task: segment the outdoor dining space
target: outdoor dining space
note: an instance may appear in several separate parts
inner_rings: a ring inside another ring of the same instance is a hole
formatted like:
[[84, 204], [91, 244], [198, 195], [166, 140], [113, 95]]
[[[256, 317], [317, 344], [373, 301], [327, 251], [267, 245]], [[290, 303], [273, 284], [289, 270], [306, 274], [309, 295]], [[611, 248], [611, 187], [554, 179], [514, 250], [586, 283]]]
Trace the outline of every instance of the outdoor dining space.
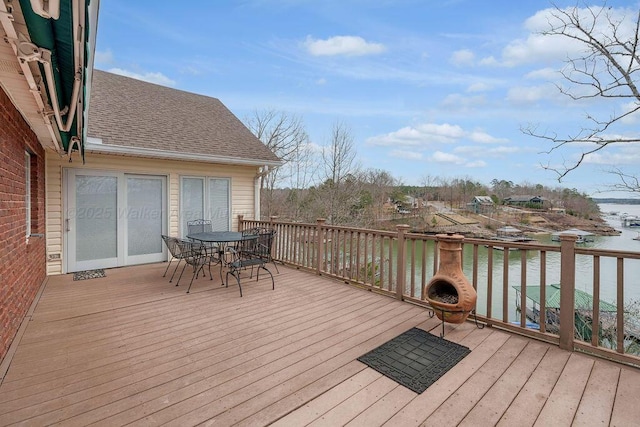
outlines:
[[[209, 279], [214, 280], [211, 271], [212, 265], [219, 268], [221, 282], [228, 287], [230, 276], [234, 278], [242, 297], [241, 277], [246, 270], [250, 270], [252, 278], [255, 268], [256, 280], [260, 279], [260, 269], [267, 273], [271, 279], [272, 289], [275, 289], [275, 282], [272, 272], [266, 267], [266, 263], [272, 263], [277, 271], [277, 267], [272, 258], [272, 246], [276, 232], [270, 229], [262, 227], [256, 227], [240, 231], [213, 231], [211, 221], [202, 219], [187, 222], [188, 233], [185, 239], [164, 235], [160, 235], [170, 255], [168, 264], [163, 275], [165, 278], [175, 260], [169, 281], [173, 282], [175, 277], [177, 287], [188, 265], [191, 277], [186, 293], [190, 293], [194, 280], [199, 277], [205, 277], [208, 271]], [[181, 266], [180, 274], [176, 278], [176, 274]]]
[[430, 310], [305, 271], [280, 265], [275, 291], [267, 274], [254, 281], [241, 299], [235, 286], [224, 287], [216, 280], [198, 278], [188, 295], [182, 284], [176, 288], [164, 275], [166, 262], [105, 270], [105, 277], [74, 281], [71, 274], [49, 277], [0, 372], [0, 425], [123, 425], [127, 424], [188, 426], [201, 424], [261, 426], [342, 425], [360, 426], [461, 425], [635, 425], [640, 417], [640, 407], [636, 404], [640, 371], [489, 327], [478, 329], [472, 322], [446, 325], [445, 339], [469, 348], [469, 354], [419, 395], [357, 360], [360, 356], [414, 327], [439, 335], [441, 326]]

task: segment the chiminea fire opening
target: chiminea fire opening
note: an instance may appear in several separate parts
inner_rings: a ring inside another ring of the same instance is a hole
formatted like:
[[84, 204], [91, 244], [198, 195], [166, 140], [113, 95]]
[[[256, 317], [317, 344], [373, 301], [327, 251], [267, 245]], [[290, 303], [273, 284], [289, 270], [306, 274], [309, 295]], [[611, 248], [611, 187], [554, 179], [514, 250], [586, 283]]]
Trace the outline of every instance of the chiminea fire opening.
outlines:
[[439, 280], [431, 284], [428, 290], [428, 299], [437, 301], [448, 304], [457, 304], [459, 299], [458, 297], [458, 293], [454, 285], [447, 281]]

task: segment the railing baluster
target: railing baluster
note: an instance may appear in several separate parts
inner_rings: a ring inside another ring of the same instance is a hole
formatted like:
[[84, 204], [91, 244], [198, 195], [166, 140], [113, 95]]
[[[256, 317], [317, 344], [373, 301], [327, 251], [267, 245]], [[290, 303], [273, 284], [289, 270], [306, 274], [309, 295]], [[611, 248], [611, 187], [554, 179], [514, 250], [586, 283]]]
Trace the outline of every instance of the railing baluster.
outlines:
[[593, 258], [593, 296], [592, 319], [592, 331], [591, 342], [592, 346], [596, 347], [599, 345], [600, 325], [599, 326], [600, 320], [600, 257], [596, 255]]
[[493, 251], [490, 246], [487, 250], [487, 295], [487, 300], [486, 315], [488, 319], [492, 318], [492, 310], [493, 278]]
[[410, 262], [411, 267], [410, 290], [410, 296], [413, 297], [415, 296], [415, 286], [416, 264], [416, 240], [411, 238], [411, 255]]
[[384, 273], [385, 269], [384, 267], [385, 263], [384, 254], [384, 248], [386, 239], [383, 235], [380, 239], [379, 248], [379, 256], [380, 260], [379, 271], [378, 275], [379, 281], [378, 285], [380, 289], [384, 289], [385, 288], [384, 283]]
[[393, 250], [395, 241], [392, 237], [388, 237], [389, 243], [389, 272], [388, 281], [386, 289], [389, 291], [393, 291], [393, 276], [394, 268], [399, 268], [398, 266], [397, 257], [394, 263]]
[[540, 330], [544, 334], [546, 331], [546, 251], [541, 251], [540, 254], [540, 306], [539, 320]]
[[526, 258], [527, 254], [526, 250], [521, 250], [521, 275], [520, 279], [521, 295], [521, 300], [520, 302], [521, 306], [520, 321], [521, 327], [526, 327], [526, 322], [527, 320], [526, 315], [527, 287], [527, 279], [526, 281], [527, 273], [527, 260]]
[[478, 252], [479, 248], [477, 244], [474, 244], [473, 247], [472, 271], [472, 285], [473, 287], [477, 292], [478, 288]]
[[502, 304], [502, 321], [506, 323], [508, 322], [508, 293], [509, 267], [509, 261], [508, 263], [509, 252], [506, 246], [503, 252], [503, 281]]
[[617, 269], [617, 278], [616, 282], [617, 288], [617, 324], [616, 328], [617, 332], [617, 345], [616, 351], [622, 355], [624, 352], [624, 337], [625, 333], [624, 328], [624, 258], [618, 257], [616, 265]]
[[428, 240], [424, 239], [423, 238], [422, 243], [421, 278], [421, 296], [420, 296], [422, 300], [426, 300], [426, 288], [427, 280], [426, 282], [427, 275], [426, 273], [427, 269], [426, 265], [428, 245]]

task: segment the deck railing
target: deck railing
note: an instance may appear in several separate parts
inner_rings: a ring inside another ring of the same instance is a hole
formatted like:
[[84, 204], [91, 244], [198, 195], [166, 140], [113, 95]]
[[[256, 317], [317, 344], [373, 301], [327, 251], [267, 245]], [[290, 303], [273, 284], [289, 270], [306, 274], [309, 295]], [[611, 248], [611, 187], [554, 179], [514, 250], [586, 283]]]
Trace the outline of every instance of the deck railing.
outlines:
[[[635, 323], [637, 317], [628, 310], [629, 301], [625, 299], [625, 286], [640, 286], [637, 278], [625, 273], [625, 266], [634, 262], [632, 271], [640, 271], [640, 253], [575, 247], [575, 236], [563, 236], [560, 245], [549, 245], [464, 238], [462, 270], [478, 293], [478, 300], [474, 315], [480, 322], [555, 344], [566, 350], [577, 350], [629, 364], [640, 365], [640, 326]], [[364, 288], [427, 307], [425, 292], [426, 285], [438, 268], [438, 236], [409, 232], [409, 226], [399, 224], [395, 232], [328, 225], [322, 218], [314, 224], [282, 222], [273, 217], [268, 221], [247, 220], [239, 216], [239, 230], [263, 225], [277, 231], [272, 254], [277, 261], [322, 275], [327, 275]], [[601, 297], [604, 281], [610, 289], [614, 285], [615, 302], [605, 302]], [[559, 306], [553, 302], [555, 296], [546, 294], [551, 290], [559, 292]], [[611, 270], [615, 270], [615, 284], [610, 277]], [[603, 274], [603, 264], [608, 266], [608, 275]], [[539, 293], [529, 296], [533, 288]]]

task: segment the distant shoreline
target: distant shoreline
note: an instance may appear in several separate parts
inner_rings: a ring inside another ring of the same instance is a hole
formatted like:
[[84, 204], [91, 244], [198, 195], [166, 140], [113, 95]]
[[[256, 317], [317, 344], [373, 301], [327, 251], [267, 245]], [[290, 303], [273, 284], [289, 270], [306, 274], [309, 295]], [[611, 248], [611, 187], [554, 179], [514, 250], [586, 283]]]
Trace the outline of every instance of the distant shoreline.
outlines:
[[604, 204], [640, 204], [640, 198], [636, 199], [631, 199], [609, 198], [592, 198], [593, 201], [599, 204], [601, 203]]

